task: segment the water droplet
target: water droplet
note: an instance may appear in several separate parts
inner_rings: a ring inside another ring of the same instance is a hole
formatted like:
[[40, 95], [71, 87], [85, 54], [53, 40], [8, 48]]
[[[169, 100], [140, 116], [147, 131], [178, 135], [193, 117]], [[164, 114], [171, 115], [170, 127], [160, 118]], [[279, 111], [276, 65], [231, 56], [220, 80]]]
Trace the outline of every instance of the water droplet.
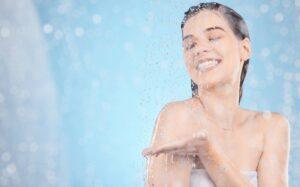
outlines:
[[2, 161], [4, 162], [8, 162], [9, 161], [11, 157], [9, 152], [4, 152], [1, 156]]
[[16, 112], [18, 116], [23, 117], [26, 115], [26, 109], [24, 107], [20, 106], [21, 107], [18, 107]]
[[169, 165], [168, 155], [166, 153], [165, 160], [165, 172], [168, 172], [168, 163]]
[[171, 154], [170, 163], [173, 164], [174, 164], [174, 154]]
[[272, 115], [270, 111], [264, 111], [263, 114], [263, 118], [268, 119], [270, 119]]
[[3, 94], [0, 93], [0, 103], [3, 103], [5, 99], [3, 95]]
[[39, 145], [38, 147], [37, 143], [34, 142], [30, 144], [30, 150], [31, 152], [35, 152], [39, 149]]
[[287, 55], [285, 54], [280, 54], [279, 58], [281, 62], [287, 62], [289, 59]]
[[93, 15], [92, 19], [94, 24], [100, 24], [102, 20], [102, 17], [100, 15], [96, 14], [94, 15]]
[[56, 40], [60, 40], [63, 36], [63, 32], [59, 30], [56, 30], [54, 33], [54, 37]]
[[75, 34], [78, 38], [79, 37], [83, 36], [84, 32], [84, 29], [80, 27], [76, 27], [78, 28], [75, 28]]
[[280, 13], [276, 13], [274, 17], [276, 23], [277, 21], [278, 23], [283, 21], [284, 17], [284, 15], [283, 14], [279, 12]]
[[52, 33], [53, 29], [53, 26], [49, 24], [45, 24], [43, 27], [43, 31], [47, 34], [48, 34]]
[[292, 80], [293, 76], [294, 75], [290, 72], [285, 72], [284, 75], [284, 79], [287, 80]]
[[265, 57], [269, 56], [270, 52], [270, 49], [268, 48], [263, 48], [261, 51], [261, 56]]
[[260, 4], [260, 10], [263, 14], [264, 13], [268, 12], [269, 8], [270, 7], [266, 4], [262, 4], [261, 6]]
[[147, 26], [144, 26], [140, 28], [143, 33], [149, 36], [152, 34], [152, 30], [151, 27]]
[[9, 36], [10, 36], [10, 30], [8, 28], [4, 27], [2, 27], [0, 31], [0, 33], [1, 37], [5, 38]]
[[18, 146], [18, 150], [21, 152], [25, 152], [26, 150], [26, 146], [27, 148], [26, 142], [21, 142]]
[[287, 35], [289, 31], [288, 28], [284, 27], [280, 29], [280, 33], [282, 36], [286, 36]]
[[68, 11], [70, 7], [70, 3], [65, 2], [61, 4], [57, 7], [57, 12], [60, 14], [64, 14]]
[[131, 17], [126, 17], [124, 21], [125, 25], [127, 26], [131, 26], [133, 23], [133, 21]]
[[124, 50], [127, 52], [132, 52], [134, 49], [134, 45], [130, 42], [125, 42], [124, 45]]
[[299, 82], [300, 80], [300, 73], [294, 73], [294, 79]]
[[54, 171], [50, 170], [49, 169], [46, 173], [46, 177], [49, 182], [51, 183], [55, 182], [56, 178], [56, 173]]
[[17, 169], [15, 164], [13, 163], [9, 163], [11, 164], [7, 165], [6, 169], [7, 173], [11, 175], [15, 174], [16, 170]]

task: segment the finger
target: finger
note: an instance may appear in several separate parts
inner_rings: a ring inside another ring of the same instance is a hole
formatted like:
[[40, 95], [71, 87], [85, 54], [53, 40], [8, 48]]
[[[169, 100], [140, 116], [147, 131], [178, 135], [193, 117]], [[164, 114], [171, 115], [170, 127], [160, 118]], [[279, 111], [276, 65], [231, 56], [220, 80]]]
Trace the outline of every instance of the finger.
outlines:
[[142, 151], [142, 155], [145, 156], [152, 156], [150, 155], [158, 156], [158, 154], [165, 152], [169, 152], [173, 150], [177, 150], [176, 146], [178, 145], [177, 143], [175, 144], [164, 145], [157, 148], [151, 147], [147, 148]]
[[[190, 137], [188, 138], [182, 139], [172, 143], [161, 146], [157, 148], [153, 149], [151, 154], [169, 153], [179, 151], [177, 150], [181, 150], [187, 152], [187, 151], [192, 149], [196, 150], [196, 147], [194, 147], [194, 144], [197, 145], [197, 143], [193, 141], [196, 139]], [[199, 132], [194, 136], [198, 139], [202, 137], [206, 137], [206, 136], [205, 132]]]
[[[152, 153], [152, 154], [169, 153], [178, 152], [176, 151], [183, 152], [193, 152], [191, 153], [197, 152], [198, 149], [197, 148], [199, 145], [199, 143], [202, 145], [202, 140], [207, 140], [207, 132], [206, 130], [202, 130], [194, 134], [192, 138], [188, 138], [177, 141], [173, 143], [161, 146], [160, 147], [153, 150]], [[201, 140], [201, 142], [196, 142], [195, 143], [195, 139], [200, 140]], [[204, 141], [203, 142], [204, 144]]]
[[172, 143], [172, 144], [160, 146], [161, 147], [155, 148], [153, 147], [147, 148], [142, 151], [142, 155], [145, 156], [153, 156], [151, 155], [157, 156], [162, 153], [165, 152], [169, 152], [173, 150], [174, 150], [178, 149], [175, 147], [179, 144]]
[[197, 154], [198, 150], [196, 147], [191, 147], [189, 148], [183, 149], [179, 149], [171, 152], [174, 154]]
[[142, 153], [142, 154], [144, 157], [147, 156], [151, 155], [153, 152], [153, 148], [147, 148], [143, 150]]
[[153, 154], [159, 154], [163, 153], [172, 154], [189, 155], [194, 155], [198, 153], [198, 148], [195, 146], [185, 146], [183, 147], [175, 147], [171, 149], [166, 149], [168, 148], [153, 151]]
[[173, 155], [182, 156], [193, 156], [197, 155], [197, 152], [187, 152], [181, 151], [178, 151], [170, 153]]
[[169, 144], [161, 146], [155, 149], [153, 149], [152, 154], [157, 154], [170, 152], [178, 150], [183, 148], [184, 146], [184, 142], [180, 141], [179, 141]]
[[181, 148], [174, 146], [164, 146], [166, 147], [162, 147], [157, 149], [152, 152], [152, 154], [156, 154], [167, 153], [173, 152]]
[[193, 134], [193, 138], [195, 139], [206, 140], [208, 135], [208, 132], [206, 130], [202, 130], [200, 131], [199, 131]]

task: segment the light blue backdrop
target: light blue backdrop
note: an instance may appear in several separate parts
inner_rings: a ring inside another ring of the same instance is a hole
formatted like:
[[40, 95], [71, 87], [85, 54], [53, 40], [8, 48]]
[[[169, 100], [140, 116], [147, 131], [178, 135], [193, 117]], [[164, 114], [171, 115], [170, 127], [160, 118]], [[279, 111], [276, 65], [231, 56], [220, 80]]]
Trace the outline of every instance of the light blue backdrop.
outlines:
[[[191, 6], [200, 2], [193, 0], [129, 0], [125, 1], [91, 0], [34, 0], [2, 0], [0, 8], [0, 164], [0, 186], [67, 186], [82, 187], [103, 186], [108, 187], [143, 186], [144, 172], [146, 161], [141, 155], [141, 150], [149, 145], [155, 119], [162, 106], [168, 102], [185, 99], [191, 96], [190, 80], [184, 66], [181, 48], [181, 34], [180, 25], [184, 12]], [[290, 178], [290, 186], [300, 186], [299, 130], [300, 66], [299, 43], [300, 33], [300, 1], [282, 0], [253, 0], [249, 1], [229, 0], [220, 2], [233, 8], [243, 16], [249, 27], [253, 53], [244, 86], [244, 93], [241, 105], [246, 108], [263, 111], [267, 110], [279, 112], [287, 116], [291, 124], [291, 150], [289, 170]]]

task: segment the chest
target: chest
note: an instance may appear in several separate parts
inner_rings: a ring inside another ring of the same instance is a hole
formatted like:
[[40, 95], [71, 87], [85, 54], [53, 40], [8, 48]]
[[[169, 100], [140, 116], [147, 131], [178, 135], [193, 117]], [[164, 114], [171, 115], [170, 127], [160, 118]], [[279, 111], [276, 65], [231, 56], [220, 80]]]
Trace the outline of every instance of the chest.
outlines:
[[214, 136], [215, 143], [219, 146], [224, 153], [236, 166], [240, 168], [240, 170], [256, 170], [260, 157], [263, 151], [263, 137], [262, 133], [256, 132], [251, 132], [248, 128], [248, 131], [238, 131], [234, 133], [229, 133], [227, 132], [220, 134]]
[[[263, 134], [258, 125], [253, 122], [249, 122], [240, 128], [233, 131], [225, 131], [212, 126], [208, 127], [206, 125], [205, 129], [208, 131], [214, 142], [232, 162], [234, 164], [241, 170], [256, 170], [257, 166], [258, 166], [259, 160], [263, 150]], [[185, 130], [179, 128], [177, 132], [177, 136], [178, 138], [191, 135], [196, 132], [203, 129], [204, 127], [200, 125], [186, 125]], [[195, 162], [197, 168], [205, 168], [198, 158]], [[197, 124], [195, 123], [188, 123], [191, 124]]]

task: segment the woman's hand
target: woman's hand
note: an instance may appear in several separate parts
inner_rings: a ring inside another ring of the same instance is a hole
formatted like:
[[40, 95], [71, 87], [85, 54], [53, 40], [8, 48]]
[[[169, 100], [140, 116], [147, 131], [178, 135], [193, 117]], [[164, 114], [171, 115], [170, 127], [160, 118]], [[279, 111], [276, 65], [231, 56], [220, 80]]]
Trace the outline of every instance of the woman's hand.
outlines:
[[177, 141], [160, 146], [156, 147], [152, 147], [144, 149], [142, 153], [144, 157], [145, 156], [153, 156], [153, 155], [157, 156], [162, 153], [166, 153], [182, 155], [198, 155], [208, 150], [209, 143], [209, 139], [208, 132], [205, 130], [201, 130], [194, 134], [193, 135], [192, 137], [188, 137]]

